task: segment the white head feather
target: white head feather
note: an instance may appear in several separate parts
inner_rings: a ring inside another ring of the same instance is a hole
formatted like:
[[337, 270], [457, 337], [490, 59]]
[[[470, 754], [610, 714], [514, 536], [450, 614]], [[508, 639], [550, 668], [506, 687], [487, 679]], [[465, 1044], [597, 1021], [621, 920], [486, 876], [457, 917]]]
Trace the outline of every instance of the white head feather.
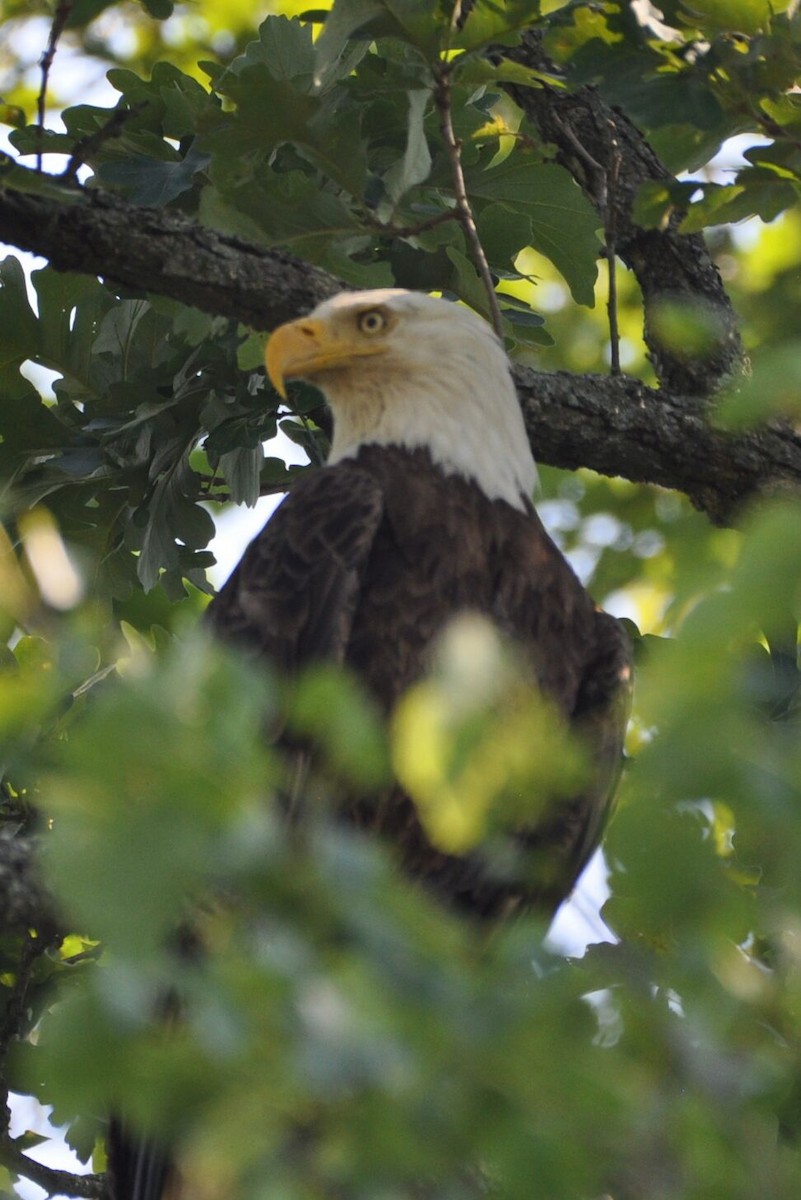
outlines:
[[531, 497], [536, 481], [536, 469], [512, 377], [508, 357], [491, 327], [467, 307], [398, 288], [341, 294], [320, 304], [310, 316], [335, 323], [351, 311], [362, 313], [373, 308], [386, 309], [394, 320], [383, 336], [381, 353], [357, 359], [352, 367], [319, 372], [315, 377], [334, 413], [334, 434], [329, 461], [334, 463], [353, 456], [366, 444], [427, 448], [441, 469], [473, 479], [490, 499], [502, 499], [521, 510]]

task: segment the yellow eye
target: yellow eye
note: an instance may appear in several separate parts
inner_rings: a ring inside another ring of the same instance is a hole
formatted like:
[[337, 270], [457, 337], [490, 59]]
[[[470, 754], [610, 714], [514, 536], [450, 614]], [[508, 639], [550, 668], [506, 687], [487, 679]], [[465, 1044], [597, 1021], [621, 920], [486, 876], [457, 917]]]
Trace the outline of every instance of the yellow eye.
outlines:
[[358, 326], [360, 331], [366, 335], [370, 336], [380, 333], [386, 326], [387, 322], [385, 317], [381, 311], [377, 309], [373, 309], [361, 313], [358, 319]]

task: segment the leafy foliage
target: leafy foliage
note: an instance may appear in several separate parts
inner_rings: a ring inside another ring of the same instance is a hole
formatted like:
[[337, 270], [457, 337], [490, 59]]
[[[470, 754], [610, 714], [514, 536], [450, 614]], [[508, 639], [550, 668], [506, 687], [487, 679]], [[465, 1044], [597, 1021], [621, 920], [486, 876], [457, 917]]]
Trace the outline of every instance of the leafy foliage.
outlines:
[[[528, 781], [533, 764], [507, 707], [454, 709], [453, 694], [493, 691], [459, 664], [412, 692], [390, 744], [355, 685], [324, 671], [289, 690], [227, 657], [196, 633], [218, 506], [286, 489], [295, 471], [262, 447], [281, 428], [319, 459], [326, 440], [317, 394], [298, 388], [291, 415], [264, 381], [259, 334], [163, 298], [43, 266], [29, 274], [11, 253], [0, 267], [0, 464], [5, 535], [0, 543], [0, 816], [6, 835], [38, 832], [48, 873], [76, 930], [60, 943], [45, 929], [0, 938], [0, 1064], [6, 1084], [51, 1105], [80, 1156], [102, 1166], [102, 1113], [118, 1106], [143, 1128], [176, 1139], [189, 1180], [204, 1194], [303, 1197], [662, 1197], [788, 1200], [799, 1193], [801, 927], [797, 635], [801, 594], [797, 503], [765, 499], [733, 530], [712, 529], [677, 496], [591, 476], [542, 470], [541, 511], [594, 592], [638, 622], [639, 684], [624, 792], [607, 841], [611, 894], [603, 914], [618, 939], [566, 960], [532, 917], [480, 938], [398, 878], [386, 852], [329, 822], [327, 793], [420, 765], [426, 737], [434, 776], [432, 819], [447, 839], [482, 835], [501, 747]], [[338, 0], [330, 16], [287, 3], [253, 29], [253, 5], [178, 4], [75, 3], [58, 55], [79, 48], [107, 65], [116, 103], [61, 103], [63, 124], [37, 129], [36, 89], [19, 37], [46, 5], [3, 2], [3, 118], [13, 131], [0, 185], [77, 200], [70, 180], [35, 173], [35, 154], [63, 154], [85, 178], [142, 208], [175, 210], [222, 231], [293, 252], [357, 287], [391, 284], [439, 291], [487, 307], [461, 223], [433, 92], [446, 63], [466, 185], [500, 299], [510, 353], [556, 369], [601, 370], [607, 352], [605, 273], [596, 272], [605, 222], [506, 93], [505, 83], [563, 91], [589, 81], [638, 123], [671, 171], [702, 173], [646, 185], [634, 210], [644, 228], [709, 229], [754, 358], [753, 380], [730, 393], [714, 418], [739, 426], [797, 410], [800, 13], [789, 3], [664, 0], [661, 26], [619, 0], [477, 1], [460, 29], [451, 5], [395, 0]], [[293, 787], [261, 733], [275, 724], [322, 742], [326, 756], [302, 834], [288, 832], [276, 796]], [[618, 291], [624, 366], [648, 378], [636, 286], [621, 272]], [[498, 55], [526, 30], [541, 38], [553, 67], [539, 72]], [[435, 801], [480, 775], [467, 833]], [[753, 144], [727, 175], [704, 169], [730, 136], [747, 133]], [[168, 1038], [154, 1016], [167, 986], [180, 992], [182, 1018]], [[205, 952], [176, 960], [172, 938], [189, 914]], [[123, 17], [133, 36], [128, 56], [113, 33]], [[740, 232], [729, 225], [753, 216], [772, 224]]]

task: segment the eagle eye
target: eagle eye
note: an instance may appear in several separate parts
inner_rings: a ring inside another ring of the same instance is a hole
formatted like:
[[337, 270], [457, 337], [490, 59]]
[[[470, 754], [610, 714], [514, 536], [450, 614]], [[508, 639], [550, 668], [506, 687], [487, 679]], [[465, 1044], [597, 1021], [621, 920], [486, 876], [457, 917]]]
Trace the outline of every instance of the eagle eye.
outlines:
[[372, 309], [361, 313], [358, 319], [358, 327], [361, 332], [369, 336], [375, 335], [384, 330], [387, 324], [386, 318], [380, 310], [376, 309]]

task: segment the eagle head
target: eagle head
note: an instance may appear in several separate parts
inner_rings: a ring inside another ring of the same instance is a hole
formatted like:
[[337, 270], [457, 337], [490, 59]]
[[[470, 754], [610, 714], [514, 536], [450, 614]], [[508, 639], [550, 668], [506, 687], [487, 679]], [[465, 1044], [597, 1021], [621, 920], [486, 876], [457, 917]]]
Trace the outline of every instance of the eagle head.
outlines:
[[285, 398], [287, 379], [305, 379], [319, 387], [333, 411], [335, 429], [329, 462], [353, 456], [366, 444], [396, 445], [412, 449], [424, 448], [445, 472], [460, 474], [475, 481], [491, 499], [502, 499], [521, 509], [528, 503], [537, 476], [505, 350], [489, 325], [466, 306], [398, 288], [338, 294], [317, 306], [309, 316], [283, 325], [273, 332], [266, 349], [266, 369], [276, 390]]

